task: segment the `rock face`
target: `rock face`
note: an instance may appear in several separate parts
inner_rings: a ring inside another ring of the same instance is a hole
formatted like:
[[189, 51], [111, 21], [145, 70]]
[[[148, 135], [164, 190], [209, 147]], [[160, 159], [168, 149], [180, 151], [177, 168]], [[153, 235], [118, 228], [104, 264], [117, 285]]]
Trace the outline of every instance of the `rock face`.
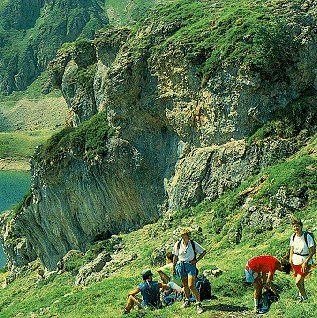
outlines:
[[[225, 190], [237, 187], [241, 182], [261, 169], [297, 151], [302, 144], [299, 138], [268, 138], [259, 143], [248, 144], [245, 138], [275, 116], [277, 112], [285, 112], [297, 100], [308, 94], [316, 95], [317, 85], [317, 40], [314, 28], [302, 30], [308, 34], [296, 57], [296, 62], [290, 64], [286, 71], [286, 77], [271, 80], [263, 79], [259, 72], [232, 65], [216, 70], [206, 83], [202, 84], [197, 72], [197, 65], [186, 60], [182, 46], [171, 45], [156, 59], [152, 53], [152, 46], [174, 32], [173, 25], [156, 25], [149, 23], [135, 33], [126, 28], [109, 29], [99, 34], [93, 42], [82, 43], [67, 50], [61, 50], [57, 58], [51, 65], [52, 82], [61, 88], [72, 114], [72, 126], [79, 126], [96, 113], [105, 112], [107, 124], [114, 132], [107, 142], [105, 154], [87, 161], [84, 156], [75, 156], [76, 149], [58, 147], [61, 160], [56, 164], [35, 155], [33, 162], [33, 176], [32, 199], [7, 227], [5, 236], [14, 238], [5, 242], [4, 247], [9, 257], [10, 265], [22, 265], [33, 257], [39, 256], [47, 268], [53, 268], [66, 252], [72, 249], [84, 250], [87, 243], [155, 221], [165, 210], [173, 210], [195, 205], [207, 198], [212, 200], [220, 196]], [[16, 243], [22, 240], [28, 253], [21, 253]], [[308, 112], [303, 122], [309, 122], [311, 118]]]
[[0, 93], [5, 94], [9, 94], [13, 91], [18, 90], [23, 90], [46, 68], [49, 61], [53, 59], [58, 48], [65, 42], [70, 42], [76, 40], [79, 36], [90, 38], [93, 36], [95, 30], [104, 26], [108, 21], [103, 13], [102, 8], [98, 5], [98, 1], [90, 0], [74, 0], [66, 2], [62, 0], [53, 1], [43, 0], [28, 1], [22, 0], [10, 0], [0, 6], [1, 28], [0, 37], [1, 66], [0, 74], [1, 78], [0, 89]]

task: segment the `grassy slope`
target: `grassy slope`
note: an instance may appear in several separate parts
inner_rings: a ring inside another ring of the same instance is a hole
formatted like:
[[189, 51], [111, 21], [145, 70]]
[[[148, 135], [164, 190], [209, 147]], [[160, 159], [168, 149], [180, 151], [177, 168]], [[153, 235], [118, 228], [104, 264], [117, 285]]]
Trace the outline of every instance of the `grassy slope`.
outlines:
[[65, 121], [67, 113], [67, 106], [65, 101], [60, 92], [54, 91], [49, 94], [45, 95], [41, 93], [41, 87], [46, 78], [45, 74], [38, 78], [26, 91], [13, 93], [9, 96], [2, 96], [0, 99], [0, 160], [0, 169], [10, 169], [23, 170], [28, 169], [28, 162], [33, 153], [36, 146], [45, 143], [50, 136], [60, 130]]
[[[254, 317], [251, 311], [253, 304], [252, 287], [243, 283], [243, 269], [246, 262], [252, 256], [263, 254], [270, 254], [280, 258], [287, 251], [291, 228], [288, 219], [283, 219], [280, 225], [272, 231], [265, 231], [255, 235], [245, 226], [243, 230], [242, 241], [238, 244], [231, 241], [230, 234], [244, 214], [243, 202], [238, 202], [239, 194], [247, 188], [257, 185], [264, 175], [268, 176], [259, 191], [253, 194], [253, 199], [257, 206], [270, 204], [270, 192], [276, 193], [276, 189], [284, 185], [291, 190], [299, 187], [310, 179], [308, 204], [300, 216], [305, 220], [304, 225], [314, 225], [317, 221], [316, 210], [317, 204], [316, 200], [317, 188], [316, 175], [317, 147], [317, 136], [315, 136], [307, 146], [290, 159], [269, 168], [245, 183], [238, 189], [227, 193], [215, 202], [205, 202], [194, 208], [175, 212], [166, 230], [162, 226], [162, 220], [130, 233], [121, 235], [126, 249], [137, 254], [137, 259], [102, 281], [83, 288], [74, 285], [75, 278], [69, 272], [51, 278], [46, 281], [38, 281], [35, 272], [30, 270], [1, 291], [0, 306], [0, 317], [119, 317], [126, 300], [127, 291], [133, 288], [140, 281], [139, 273], [142, 268], [149, 267], [157, 248], [176, 241], [175, 230], [189, 223], [194, 229], [197, 224], [202, 228], [202, 234], [194, 237], [207, 248], [207, 254], [200, 264], [201, 270], [217, 267], [223, 270], [223, 274], [217, 278], [211, 278], [213, 294], [219, 299], [204, 302], [207, 309], [200, 317]], [[274, 281], [282, 293], [279, 302], [272, 305], [270, 313], [265, 317], [317, 317], [317, 277], [315, 271], [305, 282], [310, 299], [304, 304], [296, 304], [294, 300], [296, 293], [293, 277], [277, 272]], [[180, 304], [177, 303], [165, 309], [147, 313], [144, 317], [196, 317], [194, 308], [179, 311]], [[212, 226], [217, 217], [226, 221], [220, 232]], [[138, 317], [137, 312], [133, 312], [130, 317]], [[152, 266], [153, 270], [159, 266]]]

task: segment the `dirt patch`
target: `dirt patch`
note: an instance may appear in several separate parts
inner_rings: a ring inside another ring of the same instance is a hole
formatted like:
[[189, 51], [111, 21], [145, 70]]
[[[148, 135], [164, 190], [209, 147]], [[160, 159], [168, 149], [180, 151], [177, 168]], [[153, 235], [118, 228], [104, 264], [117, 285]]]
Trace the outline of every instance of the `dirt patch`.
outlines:
[[0, 159], [0, 170], [11, 171], [28, 171], [30, 170], [30, 166], [29, 159], [20, 159], [10, 158], [6, 158], [4, 159]]

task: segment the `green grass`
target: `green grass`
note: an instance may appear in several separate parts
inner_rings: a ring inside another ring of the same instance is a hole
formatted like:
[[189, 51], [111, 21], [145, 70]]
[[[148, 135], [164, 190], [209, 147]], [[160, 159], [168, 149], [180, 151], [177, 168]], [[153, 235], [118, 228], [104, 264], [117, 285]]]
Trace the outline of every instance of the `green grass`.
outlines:
[[0, 132], [0, 158], [11, 158], [22, 159], [29, 158], [33, 155], [35, 147], [46, 142], [46, 141], [54, 132], [50, 130], [44, 131], [24, 131], [4, 132]]
[[[266, 1], [251, 2], [247, 0], [231, 1], [224, 0], [210, 1], [177, 0], [164, 3], [156, 7], [140, 22], [136, 25], [134, 33], [138, 35], [131, 38], [136, 55], [145, 48], [150, 50], [153, 61], [169, 53], [172, 47], [176, 45], [187, 60], [194, 64], [203, 81], [208, 80], [215, 71], [230, 66], [230, 68], [239, 67], [243, 70], [257, 70], [264, 79], [280, 79], [286, 76], [286, 67], [295, 62], [301, 45], [301, 38], [300, 29], [305, 27], [305, 23], [310, 19], [316, 22], [313, 13], [302, 12], [299, 6], [300, 1], [283, 1], [284, 7], [280, 11], [281, 1]], [[148, 29], [154, 30], [149, 34]]]

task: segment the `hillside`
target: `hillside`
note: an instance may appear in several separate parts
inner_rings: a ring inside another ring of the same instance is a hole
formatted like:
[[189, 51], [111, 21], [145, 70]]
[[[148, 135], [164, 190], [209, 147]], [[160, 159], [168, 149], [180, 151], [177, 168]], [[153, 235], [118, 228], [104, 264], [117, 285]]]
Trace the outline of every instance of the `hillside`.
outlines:
[[[177, 239], [180, 227], [187, 225], [192, 228], [194, 238], [207, 248], [208, 253], [201, 263], [201, 272], [219, 267], [224, 273], [218, 277], [209, 276], [216, 299], [206, 302], [207, 310], [201, 317], [252, 317], [252, 289], [243, 283], [243, 267], [250, 256], [266, 254], [282, 257], [287, 251], [291, 233], [290, 218], [295, 215], [303, 219], [306, 227], [316, 231], [317, 151], [317, 13], [316, 3], [309, 0], [232, 1], [220, 0], [216, 1], [173, 0], [163, 2], [152, 8], [135, 23], [126, 25], [122, 15], [112, 16], [112, 23], [99, 30], [93, 39], [80, 38], [62, 46], [48, 68], [47, 86], [59, 89], [68, 106], [67, 127], [60, 129], [36, 150], [31, 160], [32, 186], [19, 205], [1, 215], [1, 234], [8, 264], [2, 275], [5, 284], [0, 302], [0, 317], [55, 317], [119, 317], [126, 299], [126, 292], [135, 286], [142, 268], [150, 266], [154, 269], [164, 262], [164, 254]], [[314, 271], [306, 281], [310, 299], [304, 304], [295, 304], [296, 289], [293, 278], [279, 273], [274, 280], [281, 293], [281, 300], [273, 305], [268, 317], [316, 317], [316, 275]], [[146, 313], [144, 317], [195, 317], [194, 308], [181, 312], [176, 304], [164, 310]], [[117, 12], [123, 13], [133, 3], [127, 0]], [[59, 99], [60, 95], [52, 90], [50, 97]], [[116, 3], [108, 1], [109, 8], [115, 8]], [[134, 311], [130, 317], [143, 316]]]
[[[105, 317], [110, 318], [120, 317], [126, 298], [127, 291], [133, 289], [140, 280], [140, 271], [144, 268], [150, 267], [154, 270], [164, 263], [164, 254], [178, 238], [179, 228], [190, 225], [193, 230], [193, 238], [199, 241], [207, 250], [207, 254], [200, 264], [200, 271], [218, 268], [224, 272], [218, 277], [208, 276], [211, 282], [213, 295], [218, 298], [203, 302], [207, 310], [200, 317], [253, 317], [253, 288], [243, 283], [243, 269], [247, 260], [255, 255], [268, 254], [280, 257], [287, 252], [289, 239], [292, 232], [289, 220], [290, 213], [277, 224], [273, 211], [256, 224], [249, 216], [254, 209], [272, 210], [271, 202], [278, 201], [282, 204], [296, 202], [295, 197], [286, 195], [282, 202], [281, 191], [275, 193], [271, 184], [281, 189], [286, 185], [294, 184], [294, 179], [300, 184], [306, 184], [305, 170], [298, 168], [306, 167], [310, 173], [307, 177], [311, 179], [313, 165], [307, 165], [307, 161], [316, 160], [316, 135], [307, 146], [284, 163], [272, 166], [249, 180], [234, 191], [229, 191], [221, 198], [213, 202], [206, 201], [194, 208], [170, 213], [156, 223], [148, 225], [141, 229], [127, 234], [122, 233], [107, 240], [98, 242], [90, 246], [84, 256], [79, 251], [71, 253], [65, 258], [64, 270], [58, 274], [54, 272], [46, 272], [45, 279], [40, 278], [37, 271], [41, 267], [38, 261], [33, 262], [19, 270], [15, 280], [1, 291], [0, 308], [0, 317]], [[272, 305], [270, 312], [266, 317], [292, 318], [305, 316], [314, 318], [317, 314], [316, 299], [316, 270], [305, 282], [309, 297], [309, 301], [302, 304], [295, 304], [296, 290], [293, 277], [277, 272], [274, 281], [281, 293], [280, 301]], [[131, 313], [129, 317], [183, 317], [188, 318], [197, 317], [194, 308], [179, 310], [180, 303], [176, 303], [169, 307], [140, 315], [136, 310]], [[316, 231], [316, 178], [310, 191], [313, 200], [305, 212], [296, 215], [305, 218], [304, 226]], [[216, 228], [217, 214], [225, 224], [220, 231]], [[241, 240], [237, 243], [235, 234], [238, 227], [241, 227]], [[14, 276], [5, 271], [1, 277], [11, 281]], [[270, 230], [263, 230], [264, 223], [272, 221]], [[79, 268], [84, 264], [95, 259], [85, 270]], [[275, 211], [279, 214], [281, 207], [277, 207]], [[76, 284], [81, 276], [81, 284]], [[301, 162], [306, 162], [302, 167]]]
[[0, 8], [0, 61], [1, 65], [0, 74], [1, 77], [0, 90], [1, 95], [7, 95], [15, 91], [25, 90], [37, 77], [41, 73], [45, 70], [49, 61], [54, 58], [57, 50], [64, 42], [68, 42], [76, 40], [80, 36], [86, 38], [92, 38], [95, 30], [104, 26], [108, 21], [97, 1], [84, 0], [60, 1], [39, 0], [33, 1], [15, 0], [1, 1]]

